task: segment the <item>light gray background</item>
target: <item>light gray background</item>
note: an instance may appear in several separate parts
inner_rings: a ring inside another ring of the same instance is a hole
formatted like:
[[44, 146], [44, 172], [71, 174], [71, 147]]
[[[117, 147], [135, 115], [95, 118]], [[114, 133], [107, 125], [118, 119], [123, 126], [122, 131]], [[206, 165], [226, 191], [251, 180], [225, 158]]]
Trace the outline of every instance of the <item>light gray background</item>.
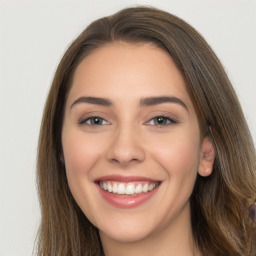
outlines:
[[240, 99], [255, 141], [256, 141], [256, 102], [255, 98], [256, 92], [256, 0], [158, 0], [141, 0], [133, 1], [119, 0], [48, 1], [26, 1], [22, 0], [10, 1], [0, 1], [0, 256], [26, 256], [31, 255], [34, 241], [40, 217], [35, 181], [35, 165], [37, 142], [42, 112], [47, 93], [56, 67], [65, 50], [70, 43], [91, 21], [102, 16], [110, 14], [124, 7], [136, 4], [143, 4], [152, 5], [168, 11], [186, 20], [202, 34], [213, 48], [223, 63]]

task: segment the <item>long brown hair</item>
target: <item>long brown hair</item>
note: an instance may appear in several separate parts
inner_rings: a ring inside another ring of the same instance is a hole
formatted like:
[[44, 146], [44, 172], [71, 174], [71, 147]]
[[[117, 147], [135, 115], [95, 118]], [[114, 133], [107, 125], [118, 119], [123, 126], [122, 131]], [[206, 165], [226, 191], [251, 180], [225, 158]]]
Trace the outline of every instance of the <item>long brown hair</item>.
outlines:
[[41, 206], [42, 218], [38, 238], [38, 255], [45, 256], [66, 256], [103, 255], [97, 228], [88, 221], [74, 200], [68, 187], [62, 155], [61, 138], [64, 108], [67, 96], [72, 85], [72, 78], [77, 66], [90, 52], [97, 48], [114, 41], [123, 41], [133, 43], [149, 42], [154, 44], [168, 52], [183, 75], [186, 82], [187, 89], [196, 110], [200, 124], [214, 144], [216, 156], [212, 175], [206, 178], [198, 176], [191, 199], [191, 217], [194, 239], [199, 249], [203, 255], [248, 256], [256, 256], [255, 225], [248, 215], [248, 206], [256, 197], [256, 157], [254, 145], [237, 97], [219, 60], [199, 33], [189, 25], [180, 19], [168, 13], [154, 8], [144, 7], [137, 7], [124, 9], [114, 15], [97, 20], [87, 27], [71, 45], [62, 59], [57, 69], [45, 106], [39, 141], [37, 170], [38, 174], [38, 187]]

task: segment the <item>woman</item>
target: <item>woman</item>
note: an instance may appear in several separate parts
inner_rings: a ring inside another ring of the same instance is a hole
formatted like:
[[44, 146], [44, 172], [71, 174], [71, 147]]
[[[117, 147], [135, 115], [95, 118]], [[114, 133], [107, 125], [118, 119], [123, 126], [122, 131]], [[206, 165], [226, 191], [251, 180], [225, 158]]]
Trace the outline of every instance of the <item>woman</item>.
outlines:
[[59, 64], [45, 107], [39, 142], [38, 165], [38, 182], [42, 213], [38, 251], [38, 255], [135, 255], [244, 255], [255, 256], [255, 225], [249, 216], [248, 209], [256, 197], [255, 151], [250, 133], [235, 93], [218, 59], [201, 36], [185, 22], [170, 14], [153, 8], [139, 7], [125, 9], [112, 16], [95, 21], [72, 43]]

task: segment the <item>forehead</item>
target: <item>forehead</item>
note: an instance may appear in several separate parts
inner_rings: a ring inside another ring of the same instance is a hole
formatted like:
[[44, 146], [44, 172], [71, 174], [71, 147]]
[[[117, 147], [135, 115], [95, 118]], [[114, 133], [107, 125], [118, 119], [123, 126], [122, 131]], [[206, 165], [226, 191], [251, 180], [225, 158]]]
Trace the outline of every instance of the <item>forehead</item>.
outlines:
[[148, 43], [134, 44], [122, 42], [114, 42], [103, 46], [91, 52], [78, 66], [74, 74], [72, 86], [68, 98], [74, 99], [80, 96], [101, 96], [119, 99], [121, 98], [150, 97], [157, 95], [166, 95], [179, 97], [186, 101], [188, 105], [192, 105], [191, 101], [186, 89], [185, 82], [181, 73], [168, 53], [156, 46]]

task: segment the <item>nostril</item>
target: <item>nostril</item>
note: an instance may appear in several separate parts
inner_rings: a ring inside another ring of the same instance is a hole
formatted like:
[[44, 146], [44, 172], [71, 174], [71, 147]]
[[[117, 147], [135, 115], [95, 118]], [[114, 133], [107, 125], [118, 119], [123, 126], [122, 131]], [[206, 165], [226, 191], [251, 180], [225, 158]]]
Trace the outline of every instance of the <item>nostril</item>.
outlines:
[[117, 163], [123, 165], [140, 162], [144, 160], [145, 156], [145, 148], [140, 142], [131, 131], [127, 129], [123, 129], [119, 131], [117, 135], [113, 138], [112, 143], [110, 143], [108, 148], [107, 155], [107, 159], [113, 163]]
[[112, 163], [116, 163], [122, 165], [128, 165], [132, 163], [140, 162], [142, 160], [140, 160], [136, 158], [112, 158], [111, 161]]

